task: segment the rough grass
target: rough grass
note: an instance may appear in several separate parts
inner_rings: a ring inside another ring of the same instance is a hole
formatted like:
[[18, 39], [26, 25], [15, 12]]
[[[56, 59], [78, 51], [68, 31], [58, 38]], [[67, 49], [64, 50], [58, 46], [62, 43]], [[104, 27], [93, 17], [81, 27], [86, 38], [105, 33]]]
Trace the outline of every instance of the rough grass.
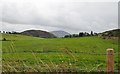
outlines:
[[101, 71], [106, 69], [106, 49], [109, 48], [113, 48], [115, 53], [115, 64], [114, 66], [116, 71], [117, 69], [118, 63], [117, 59], [118, 61], [118, 44], [117, 40], [108, 40], [102, 39], [98, 37], [91, 37], [73, 38], [61, 38], [45, 39], [27, 36], [19, 35], [15, 35], [3, 34], [2, 37], [5, 38], [11, 41], [3, 41], [2, 44], [2, 49], [3, 55], [2, 53], [3, 71], [6, 72], [23, 72], [21, 71], [28, 72], [67, 72], [71, 71], [75, 72], [88, 71], [86, 72], [93, 71]]

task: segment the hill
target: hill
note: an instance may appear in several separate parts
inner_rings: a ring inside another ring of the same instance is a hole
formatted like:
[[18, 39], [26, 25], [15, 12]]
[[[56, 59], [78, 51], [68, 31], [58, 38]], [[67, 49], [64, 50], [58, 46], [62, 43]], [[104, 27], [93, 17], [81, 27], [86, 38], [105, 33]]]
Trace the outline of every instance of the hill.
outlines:
[[99, 36], [103, 38], [110, 38], [108, 39], [112, 38], [116, 38], [120, 37], [120, 29], [116, 29], [112, 30], [106, 31], [98, 34], [100, 35]]
[[64, 37], [65, 35], [69, 35], [70, 33], [63, 31], [51, 31], [51, 33], [58, 37]]
[[26, 35], [32, 36], [35, 37], [48, 38], [56, 38], [56, 36], [46, 31], [38, 30], [27, 30], [23, 32], [21, 32], [21, 34]]

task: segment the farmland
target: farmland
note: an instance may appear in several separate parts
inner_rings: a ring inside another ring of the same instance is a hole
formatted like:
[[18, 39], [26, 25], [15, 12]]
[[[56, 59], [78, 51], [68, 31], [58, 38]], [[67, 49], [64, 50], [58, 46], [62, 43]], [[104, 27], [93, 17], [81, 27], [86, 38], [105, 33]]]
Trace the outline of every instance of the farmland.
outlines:
[[[23, 71], [28, 72], [45, 72], [64, 71], [89, 71], [99, 71], [106, 70], [106, 49], [109, 48], [113, 48], [115, 56], [114, 55], [115, 61], [114, 59], [115, 63], [114, 67], [116, 71], [117, 70], [118, 62], [118, 44], [117, 40], [109, 39], [103, 39], [96, 36], [87, 37], [73, 38], [40, 38], [28, 36], [13, 34], [15, 35], [9, 34], [2, 34], [2, 38], [6, 38], [8, 40], [6, 41], [2, 41], [2, 60], [3, 72], [19, 72]], [[73, 70], [70, 70], [71, 69]]]

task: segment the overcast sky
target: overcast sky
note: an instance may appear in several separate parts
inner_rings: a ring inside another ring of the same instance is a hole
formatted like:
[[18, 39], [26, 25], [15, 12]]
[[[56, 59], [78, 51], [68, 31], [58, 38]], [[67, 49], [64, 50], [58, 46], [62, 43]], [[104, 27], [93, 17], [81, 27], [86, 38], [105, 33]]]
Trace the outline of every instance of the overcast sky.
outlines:
[[91, 30], [97, 32], [101, 32], [112, 29], [118, 28], [118, 2], [114, 0], [105, 0], [107, 2], [103, 2], [103, 0], [101, 2], [96, 2], [98, 1], [91, 0], [91, 2], [87, 0], [83, 1], [83, 0], [61, 0], [2, 0], [4, 1], [0, 2], [0, 18], [3, 20], [0, 20], [0, 24], [2, 24], [2, 30], [9, 31], [22, 31], [32, 29], [43, 30], [47, 31], [62, 30], [66, 31], [70, 33], [77, 33], [83, 31], [90, 32]]

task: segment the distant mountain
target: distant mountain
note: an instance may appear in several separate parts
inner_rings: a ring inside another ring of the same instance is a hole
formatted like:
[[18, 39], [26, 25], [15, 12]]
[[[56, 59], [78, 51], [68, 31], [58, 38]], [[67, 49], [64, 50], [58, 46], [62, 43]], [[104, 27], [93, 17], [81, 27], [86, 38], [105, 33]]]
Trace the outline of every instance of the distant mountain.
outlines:
[[61, 31], [53, 31], [49, 32], [51, 33], [58, 37], [64, 37], [65, 35], [69, 35], [70, 33], [63, 31], [59, 30]]
[[46, 31], [38, 30], [27, 30], [23, 32], [20, 33], [24, 35], [29, 35], [35, 37], [48, 38], [56, 38], [56, 36]]
[[105, 38], [112, 38], [115, 37], [113, 38], [117, 37], [115, 38], [120, 37], [120, 29], [115, 29], [113, 30], [106, 31], [98, 34], [100, 35], [98, 36]]

